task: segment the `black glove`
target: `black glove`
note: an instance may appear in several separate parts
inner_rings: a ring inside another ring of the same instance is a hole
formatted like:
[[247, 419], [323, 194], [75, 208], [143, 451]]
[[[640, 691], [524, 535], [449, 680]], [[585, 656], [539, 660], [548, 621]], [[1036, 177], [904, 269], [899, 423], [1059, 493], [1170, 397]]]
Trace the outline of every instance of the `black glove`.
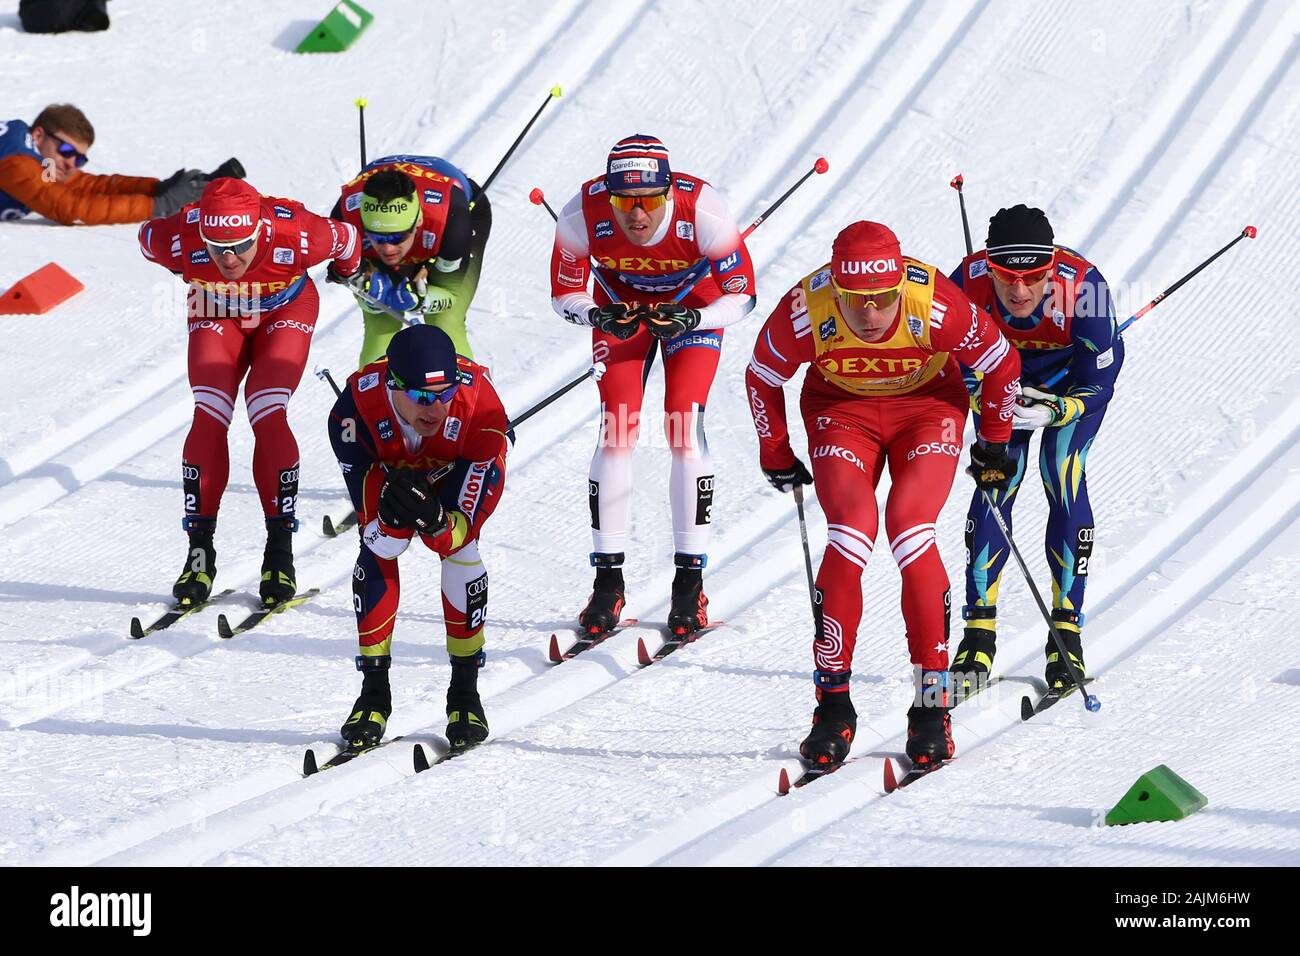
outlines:
[[154, 187], [153, 194], [152, 217], [157, 218], [172, 215], [189, 203], [197, 201], [210, 180], [206, 173], [194, 169], [181, 169], [167, 179], [161, 181]]
[[813, 478], [804, 465], [799, 459], [795, 458], [793, 465], [782, 469], [763, 469], [763, 474], [774, 488], [782, 492], [792, 491], [795, 486], [813, 484]]
[[380, 496], [379, 515], [381, 523], [395, 529], [412, 528], [423, 534], [437, 535], [447, 528], [447, 518], [436, 489], [427, 474], [404, 467], [391, 469], [388, 473]]
[[226, 177], [240, 179], [245, 179], [246, 175], [244, 168], [237, 158], [232, 157], [224, 162], [209, 174], [209, 179], [216, 179]]
[[626, 303], [618, 302], [591, 309], [588, 315], [590, 323], [601, 331], [620, 340], [628, 340], [637, 333], [640, 321], [632, 315]]
[[168, 189], [174, 187], [182, 178], [186, 174], [186, 169], [179, 169], [168, 178], [159, 180], [154, 186], [151, 192], [152, 197], [160, 195]]
[[988, 443], [980, 438], [972, 447], [970, 455], [971, 463], [967, 470], [967, 474], [974, 478], [978, 488], [985, 491], [1006, 489], [1016, 471], [1015, 463], [1007, 453], [1007, 446], [1006, 442]]
[[360, 267], [349, 275], [343, 275], [337, 268], [337, 261], [331, 260], [327, 266], [326, 273], [326, 282], [347, 285], [351, 285], [353, 280], [357, 278], [362, 272]]
[[674, 302], [655, 304], [647, 309], [643, 308], [638, 310], [640, 319], [650, 331], [653, 336], [659, 339], [669, 339], [695, 329], [701, 321], [701, 315], [698, 309], [683, 306]]

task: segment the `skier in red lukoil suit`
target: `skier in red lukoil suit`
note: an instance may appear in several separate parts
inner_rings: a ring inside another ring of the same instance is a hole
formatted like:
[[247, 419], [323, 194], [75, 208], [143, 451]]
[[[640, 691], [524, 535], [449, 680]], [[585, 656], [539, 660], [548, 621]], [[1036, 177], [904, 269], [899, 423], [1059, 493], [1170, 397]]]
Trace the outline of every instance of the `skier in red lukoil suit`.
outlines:
[[188, 372], [195, 405], [192, 423], [183, 448], [182, 469], [188, 551], [184, 568], [172, 591], [179, 606], [191, 606], [209, 599], [215, 572], [214, 530], [229, 471], [227, 436], [240, 383], [245, 379], [245, 404], [255, 438], [253, 474], [266, 519], [267, 537], [259, 592], [264, 606], [272, 607], [292, 597], [296, 589], [292, 547], [299, 473], [299, 449], [286, 417], [287, 404], [302, 375], [318, 313], [319, 296], [306, 270], [328, 259], [341, 279], [356, 273], [361, 250], [358, 233], [352, 226], [313, 214], [295, 200], [267, 197], [242, 180], [220, 177], [206, 187], [199, 201], [168, 217], [145, 221], [138, 234], [144, 256], [183, 278], [187, 284]]
[[[665, 431], [672, 457], [670, 488], [676, 569], [667, 626], [676, 634], [687, 636], [708, 623], [701, 573], [706, 564], [714, 490], [714, 470], [704, 431], [704, 412], [720, 357], [724, 328], [744, 318], [754, 308], [756, 292], [752, 262], [735, 221], [718, 192], [703, 179], [670, 170], [667, 147], [655, 137], [639, 134], [621, 139], [609, 152], [605, 173], [584, 183], [558, 216], [551, 268], [552, 302], [556, 312], [573, 324], [592, 327], [593, 359], [608, 366], [599, 383], [602, 411], [601, 435], [589, 471], [589, 499], [594, 546], [591, 561], [596, 570], [592, 596], [578, 621], [588, 634], [602, 634], [616, 626], [625, 603], [623, 574], [632, 487], [632, 454], [637, 442], [644, 388], [656, 355], [662, 353], [665, 379]], [[597, 284], [588, 291], [594, 261]]]
[[[972, 474], [981, 488], [1004, 486], [1014, 472], [1006, 453], [1018, 388], [1019, 358], [993, 321], [935, 267], [903, 255], [894, 232], [879, 223], [860, 221], [845, 228], [834, 241], [831, 261], [804, 278], [785, 295], [760, 332], [746, 378], [765, 477], [782, 492], [813, 481], [828, 522], [828, 541], [817, 577], [815, 599], [814, 679], [818, 705], [800, 753], [816, 767], [834, 767], [847, 757], [856, 729], [856, 714], [849, 697], [851, 663], [862, 610], [861, 577], [877, 541], [879, 518], [875, 490], [887, 462], [892, 479], [884, 514], [889, 546], [902, 574], [902, 607], [911, 659], [916, 670], [917, 694], [909, 710], [907, 754], [917, 766], [936, 766], [953, 755], [948, 692], [949, 582], [935, 540], [935, 521], [948, 496], [959, 460], [968, 399], [958, 362], [984, 374], [981, 432], [971, 452]], [[801, 394], [801, 409], [811, 450], [813, 476], [795, 456], [790, 444], [782, 387], [804, 363], [811, 363]]]
[[386, 356], [354, 372], [330, 414], [329, 428], [332, 444], [360, 520], [360, 546], [352, 580], [360, 649], [355, 663], [363, 675], [362, 690], [340, 732], [351, 750], [378, 745], [393, 711], [390, 679], [393, 637], [401, 600], [400, 558], [417, 538], [440, 558], [443, 616], [452, 675], [447, 695], [447, 740], [452, 751], [462, 751], [487, 738], [487, 720], [477, 688], [478, 669], [484, 664], [489, 580], [478, 543], [484, 526], [504, 495], [510, 434], [507, 416], [487, 370], [457, 353], [452, 339], [441, 329], [423, 324], [400, 329], [389, 342]]

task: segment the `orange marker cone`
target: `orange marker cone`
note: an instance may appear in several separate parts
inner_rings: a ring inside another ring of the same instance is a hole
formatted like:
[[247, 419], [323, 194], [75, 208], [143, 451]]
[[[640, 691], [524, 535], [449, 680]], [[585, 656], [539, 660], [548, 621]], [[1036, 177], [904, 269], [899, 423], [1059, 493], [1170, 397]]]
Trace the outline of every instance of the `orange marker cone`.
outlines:
[[0, 315], [43, 314], [49, 312], [83, 290], [83, 284], [55, 263], [51, 262], [18, 281], [0, 297]]

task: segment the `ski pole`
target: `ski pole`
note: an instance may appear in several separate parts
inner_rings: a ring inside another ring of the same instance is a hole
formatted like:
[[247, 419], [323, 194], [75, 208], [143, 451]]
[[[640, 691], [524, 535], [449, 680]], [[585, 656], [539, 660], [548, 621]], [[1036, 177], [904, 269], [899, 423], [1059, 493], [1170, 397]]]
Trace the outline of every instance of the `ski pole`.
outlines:
[[[557, 215], [546, 199], [542, 190], [535, 187], [529, 194], [530, 201], [535, 205], [542, 205], [552, 217], [553, 221], [558, 219]], [[615, 295], [593, 261], [592, 270], [592, 275], [612, 302], [617, 302], [621, 301], [620, 297]], [[676, 294], [672, 301], [680, 302], [703, 277], [708, 274], [707, 270], [705, 273], [688, 284]]]
[[369, 305], [373, 311], [380, 312], [412, 326], [422, 324], [420, 320], [408, 313], [400, 312], [386, 305], [366, 292], [353, 286], [347, 281], [331, 278], [327, 272], [326, 281], [344, 286], [355, 296], [361, 299]]
[[364, 115], [364, 111], [369, 101], [363, 98], [358, 98], [355, 102], [359, 116], [359, 137], [361, 166], [364, 167], [367, 161], [366, 138], [366, 132]]
[[809, 592], [814, 620], [817, 621], [817, 599], [806, 523], [802, 485], [796, 483], [793, 489], [794, 498], [796, 503]]
[[754, 220], [741, 234], [741, 238], [745, 239], [760, 226], [764, 220], [778, 208], [808, 179], [815, 173], [820, 174], [827, 172], [829, 165], [825, 157], [819, 157], [810, 169], [767, 209]]
[[[551, 88], [546, 99], [532, 116], [488, 177], [479, 190], [479, 194], [486, 192], [489, 187], [535, 123], [552, 100], [562, 96], [562, 88], [558, 85]], [[470, 202], [470, 209], [473, 210], [474, 202]]]
[[973, 247], [964, 199], [964, 195], [963, 191], [964, 179], [960, 172], [954, 179], [950, 181], [950, 187], [956, 190], [958, 194], [962, 220], [966, 249], [968, 257], [973, 253]]
[[607, 369], [603, 362], [594, 362], [582, 375], [561, 387], [517, 417], [509, 422], [508, 428], [513, 429], [540, 411], [589, 378], [599, 381]]
[[[812, 168], [807, 172], [771, 205], [754, 220], [741, 234], [742, 240], [746, 239], [808, 179], [814, 174], [824, 174], [830, 167], [825, 157], [819, 157], [815, 162]], [[703, 277], [709, 274], [707, 269], [705, 273], [687, 285], [674, 296], [672, 302], [680, 302]], [[695, 265], [705, 264], [706, 260], [702, 260]]]
[[[530, 191], [529, 198], [534, 205], [542, 205], [551, 216], [553, 220], [558, 222], [558, 216], [547, 201], [542, 190], [536, 187]], [[592, 273], [595, 279], [607, 295], [611, 302], [618, 302], [622, 299], [613, 293], [597, 268], [593, 264]]]
[[329, 368], [323, 368], [315, 371], [316, 376], [329, 384], [337, 397], [341, 397], [341, 391], [332, 377]]
[[1098, 712], [1101, 707], [1101, 702], [1096, 696], [1086, 691], [1082, 676], [1073, 663], [1055, 624], [1010, 532], [987, 490], [981, 489], [981, 493], [1028, 584], [1051, 635], [1074, 683], [1082, 692], [1085, 708], [1090, 712]]
[[[1122, 332], [1157, 306], [1161, 301], [1174, 292], [1225, 253], [1243, 238], [1255, 239], [1258, 230], [1253, 226], [1247, 226], [1233, 239], [1182, 277], [1144, 306], [1137, 312], [1119, 325], [1118, 331]], [[1059, 370], [1045, 382], [1042, 388], [1046, 389], [1061, 380], [1068, 370], [1068, 366]]]

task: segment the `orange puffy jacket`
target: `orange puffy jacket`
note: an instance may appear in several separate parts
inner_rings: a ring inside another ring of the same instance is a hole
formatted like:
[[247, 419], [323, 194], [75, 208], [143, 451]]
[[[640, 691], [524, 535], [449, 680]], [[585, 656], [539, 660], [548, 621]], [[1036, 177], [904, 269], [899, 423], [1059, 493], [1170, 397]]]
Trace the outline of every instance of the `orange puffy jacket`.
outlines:
[[79, 223], [90, 225], [139, 222], [151, 218], [153, 203], [152, 190], [160, 180], [150, 177], [132, 177], [117, 175], [98, 175], [80, 172], [67, 182], [45, 181], [41, 162], [30, 155], [15, 154], [0, 159], [0, 189], [37, 213], [51, 220], [67, 225]]

